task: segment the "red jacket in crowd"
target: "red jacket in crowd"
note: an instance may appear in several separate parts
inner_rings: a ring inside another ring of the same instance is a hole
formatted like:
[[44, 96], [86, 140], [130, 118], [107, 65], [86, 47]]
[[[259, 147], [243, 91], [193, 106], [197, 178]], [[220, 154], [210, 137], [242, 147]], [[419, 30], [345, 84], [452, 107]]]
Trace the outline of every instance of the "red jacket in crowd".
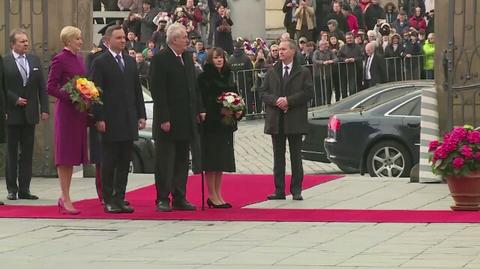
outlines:
[[421, 17], [412, 16], [409, 20], [410, 27], [414, 27], [417, 30], [423, 29], [425, 30], [427, 26], [426, 20], [425, 20], [423, 16]]
[[356, 36], [359, 30], [359, 26], [357, 18], [352, 14], [351, 14], [346, 17], [348, 29]]

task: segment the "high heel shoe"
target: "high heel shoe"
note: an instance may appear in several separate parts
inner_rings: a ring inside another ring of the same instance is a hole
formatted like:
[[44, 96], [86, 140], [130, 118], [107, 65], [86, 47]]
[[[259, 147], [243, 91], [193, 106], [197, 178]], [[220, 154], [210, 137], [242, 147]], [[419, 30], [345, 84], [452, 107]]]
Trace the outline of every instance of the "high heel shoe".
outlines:
[[57, 206], [58, 204], [58, 209], [60, 214], [73, 215], [77, 215], [81, 212], [79, 210], [75, 209], [68, 209], [65, 207], [64, 200], [61, 198], [59, 198], [58, 201]]
[[227, 203], [223, 204], [218, 204], [220, 205], [214, 204], [208, 197], [207, 201], [207, 204], [209, 208], [210, 208], [214, 207], [212, 208], [223, 209], [229, 208], [233, 207], [231, 205]]

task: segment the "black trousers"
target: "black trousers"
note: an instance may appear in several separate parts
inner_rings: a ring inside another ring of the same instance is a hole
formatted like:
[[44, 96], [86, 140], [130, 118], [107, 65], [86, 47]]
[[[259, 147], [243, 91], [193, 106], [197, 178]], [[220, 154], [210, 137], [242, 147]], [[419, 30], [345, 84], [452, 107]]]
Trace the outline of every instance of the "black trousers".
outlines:
[[279, 135], [272, 135], [272, 139], [274, 160], [274, 170], [275, 192], [282, 195], [285, 194], [285, 171], [286, 163], [285, 159], [286, 147], [286, 140], [288, 139], [292, 172], [292, 176], [290, 188], [290, 192], [293, 194], [300, 194], [302, 190], [302, 183], [304, 175], [301, 154], [302, 136], [301, 134], [291, 135], [277, 134]]
[[[19, 193], [24, 194], [29, 193], [30, 184], [32, 175], [32, 164], [35, 130], [35, 125], [7, 125], [7, 137], [6, 170], [6, 174], [5, 172], [7, 189], [9, 193]], [[18, 177], [18, 186], [17, 183], [17, 175]]]
[[296, 21], [294, 22], [289, 22], [289, 23], [286, 28], [286, 30], [289, 34], [291, 39], [294, 40], [295, 40], [296, 28], [297, 21], [296, 23]]
[[103, 198], [106, 203], [119, 203], [124, 200], [128, 177], [130, 162], [132, 158], [133, 141], [107, 142], [102, 140], [102, 164], [101, 168], [102, 172], [101, 178]]
[[185, 200], [186, 192], [186, 187], [189, 165], [189, 155], [190, 141], [177, 141], [162, 139], [156, 139], [155, 144], [156, 157], [155, 166], [155, 181], [157, 192], [157, 201], [169, 201], [169, 195], [172, 194], [173, 200]]

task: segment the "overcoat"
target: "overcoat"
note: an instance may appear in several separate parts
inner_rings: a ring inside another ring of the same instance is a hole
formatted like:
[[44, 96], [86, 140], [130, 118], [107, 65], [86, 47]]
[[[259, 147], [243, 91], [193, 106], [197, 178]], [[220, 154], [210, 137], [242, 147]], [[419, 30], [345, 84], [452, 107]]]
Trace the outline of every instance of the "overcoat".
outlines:
[[[265, 104], [265, 109], [266, 115], [264, 133], [273, 135], [279, 134], [279, 123], [282, 112], [284, 119], [284, 128], [283, 132], [285, 135], [302, 134], [306, 134], [308, 129], [307, 115], [308, 109], [308, 103], [313, 97], [313, 87], [312, 78], [310, 72], [307, 68], [300, 65], [294, 59], [294, 63], [285, 86], [285, 93], [282, 92], [282, 85], [283, 81], [282, 74], [282, 62], [277, 62], [272, 69], [268, 70], [264, 80], [260, 95], [262, 100]], [[277, 99], [286, 95], [288, 103], [288, 109], [286, 113], [276, 106]]]

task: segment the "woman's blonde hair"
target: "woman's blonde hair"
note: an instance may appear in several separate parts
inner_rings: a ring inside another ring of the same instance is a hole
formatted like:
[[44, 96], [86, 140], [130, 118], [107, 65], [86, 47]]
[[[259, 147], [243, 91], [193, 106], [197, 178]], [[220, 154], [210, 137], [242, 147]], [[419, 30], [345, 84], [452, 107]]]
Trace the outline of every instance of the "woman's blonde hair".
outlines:
[[73, 39], [78, 37], [81, 36], [81, 31], [79, 28], [72, 26], [66, 26], [61, 30], [60, 37], [61, 41], [65, 44], [63, 45], [67, 45], [67, 43]]

